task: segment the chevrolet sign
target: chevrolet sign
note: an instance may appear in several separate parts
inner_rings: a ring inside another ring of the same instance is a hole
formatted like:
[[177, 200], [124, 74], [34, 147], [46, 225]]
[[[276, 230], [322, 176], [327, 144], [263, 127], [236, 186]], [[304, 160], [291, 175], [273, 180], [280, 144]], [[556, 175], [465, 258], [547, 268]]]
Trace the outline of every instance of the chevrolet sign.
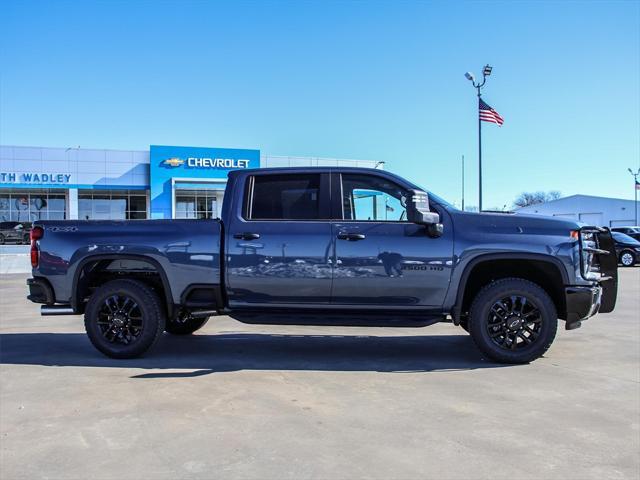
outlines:
[[192, 168], [216, 168], [233, 169], [240, 168], [244, 169], [249, 167], [249, 159], [212, 158], [205, 158], [191, 157], [187, 159], [187, 167]]

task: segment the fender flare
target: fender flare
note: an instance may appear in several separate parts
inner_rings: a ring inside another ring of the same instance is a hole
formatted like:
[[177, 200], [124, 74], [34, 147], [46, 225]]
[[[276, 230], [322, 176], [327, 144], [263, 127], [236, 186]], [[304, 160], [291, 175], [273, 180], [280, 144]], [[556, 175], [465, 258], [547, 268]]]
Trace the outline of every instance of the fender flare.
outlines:
[[564, 286], [569, 284], [569, 278], [565, 266], [558, 258], [548, 255], [535, 253], [517, 252], [505, 252], [503, 253], [489, 253], [479, 255], [468, 262], [465, 266], [459, 282], [454, 305], [452, 312], [454, 323], [459, 322], [467, 283], [473, 269], [480, 264], [496, 260], [526, 260], [550, 263], [559, 271]]
[[92, 262], [107, 260], [116, 260], [127, 259], [143, 261], [153, 265], [160, 277], [163, 286], [165, 297], [165, 301], [169, 315], [171, 315], [173, 308], [173, 299], [170, 285], [168, 278], [164, 269], [158, 261], [145, 255], [131, 254], [98, 254], [84, 257], [78, 264], [75, 270], [73, 279], [72, 288], [73, 295], [70, 302], [74, 312], [79, 312], [80, 303], [78, 297], [78, 284], [81, 273], [86, 265]]

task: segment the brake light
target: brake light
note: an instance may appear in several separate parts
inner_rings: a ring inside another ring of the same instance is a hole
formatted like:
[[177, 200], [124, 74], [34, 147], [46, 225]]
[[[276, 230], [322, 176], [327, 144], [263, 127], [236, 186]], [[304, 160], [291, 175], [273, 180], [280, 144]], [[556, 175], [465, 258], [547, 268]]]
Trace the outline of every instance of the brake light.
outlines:
[[36, 226], [31, 229], [30, 234], [30, 238], [32, 241], [41, 239], [43, 237], [44, 231], [42, 227]]
[[38, 267], [39, 261], [39, 249], [37, 243], [44, 235], [44, 231], [42, 227], [36, 226], [31, 229], [30, 235], [31, 243], [30, 254], [31, 264], [33, 268]]
[[578, 230], [572, 230], [570, 233], [570, 237], [575, 240], [578, 240], [580, 235]]

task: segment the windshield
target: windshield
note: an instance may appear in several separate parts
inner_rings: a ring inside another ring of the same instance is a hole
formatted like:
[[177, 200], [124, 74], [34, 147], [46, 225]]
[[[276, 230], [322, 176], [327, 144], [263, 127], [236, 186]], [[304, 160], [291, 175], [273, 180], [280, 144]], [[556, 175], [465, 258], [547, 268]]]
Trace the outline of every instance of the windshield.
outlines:
[[640, 245], [639, 241], [625, 234], [617, 232], [612, 232], [612, 237], [613, 235], [614, 240], [621, 243], [634, 244]]
[[429, 199], [433, 199], [437, 203], [445, 207], [455, 210], [459, 210], [459, 209], [439, 196], [431, 192], [428, 192]]

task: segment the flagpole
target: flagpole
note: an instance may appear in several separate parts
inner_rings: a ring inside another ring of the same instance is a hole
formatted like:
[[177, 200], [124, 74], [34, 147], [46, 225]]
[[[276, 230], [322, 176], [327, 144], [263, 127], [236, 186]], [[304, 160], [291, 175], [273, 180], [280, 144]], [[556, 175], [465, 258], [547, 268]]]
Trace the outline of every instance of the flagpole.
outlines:
[[482, 180], [482, 153], [481, 130], [481, 121], [480, 117], [479, 112], [481, 93], [481, 85], [477, 85], [478, 107], [478, 151], [479, 185], [479, 205], [478, 209], [481, 213], [483, 203]]

